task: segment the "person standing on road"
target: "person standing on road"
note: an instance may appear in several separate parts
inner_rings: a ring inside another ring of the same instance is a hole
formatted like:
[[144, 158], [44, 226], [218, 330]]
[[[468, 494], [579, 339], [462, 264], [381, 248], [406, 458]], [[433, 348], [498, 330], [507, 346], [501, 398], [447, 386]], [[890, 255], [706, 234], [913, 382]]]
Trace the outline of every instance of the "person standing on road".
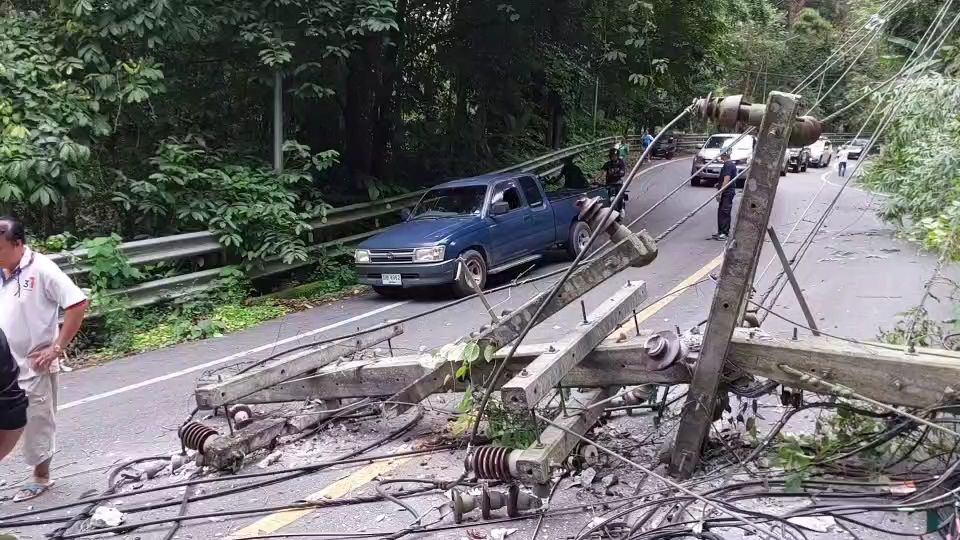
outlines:
[[840, 178], [845, 176], [847, 167], [849, 150], [845, 147], [841, 147], [838, 153], [837, 159], [838, 167], [838, 171]]
[[721, 192], [716, 196], [719, 202], [718, 211], [718, 232], [712, 238], [716, 240], [725, 240], [729, 237], [732, 220], [732, 209], [736, 186], [728, 184], [733, 183], [737, 175], [737, 171], [736, 164], [730, 160], [730, 150], [724, 150], [721, 154], [720, 159], [723, 164], [720, 173], [720, 179], [717, 184], [717, 188]]
[[25, 393], [18, 384], [19, 368], [11, 352], [4, 333], [0, 330], [0, 460], [4, 459], [15, 447], [27, 422], [27, 409], [28, 401]]
[[[27, 246], [23, 223], [12, 217], [0, 217], [0, 322], [0, 326], [19, 369], [19, 383], [28, 398], [26, 426], [23, 431], [22, 452], [27, 465], [33, 468], [32, 477], [14, 497], [15, 502], [32, 499], [46, 492], [52, 486], [50, 467], [56, 447], [57, 374], [60, 370], [59, 359], [80, 329], [88, 303], [85, 295], [56, 264], [44, 255], [33, 251]], [[64, 312], [62, 328], [58, 322], [61, 308]]]

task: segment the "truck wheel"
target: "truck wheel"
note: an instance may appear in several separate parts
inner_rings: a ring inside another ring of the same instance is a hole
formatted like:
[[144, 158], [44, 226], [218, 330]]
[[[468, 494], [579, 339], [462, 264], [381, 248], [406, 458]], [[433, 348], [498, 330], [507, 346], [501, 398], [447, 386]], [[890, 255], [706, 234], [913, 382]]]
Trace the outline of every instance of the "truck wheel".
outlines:
[[700, 177], [694, 176], [691, 179], [691, 186], [695, 187], [699, 187], [701, 183]]
[[591, 230], [585, 222], [577, 221], [570, 228], [568, 240], [566, 243], [567, 254], [571, 260], [575, 259], [586, 246], [591, 234]]
[[459, 255], [466, 263], [466, 271], [461, 271], [459, 278], [455, 281], [453, 286], [455, 294], [459, 297], [471, 296], [475, 291], [467, 280], [472, 278], [482, 290], [485, 286], [487, 278], [487, 269], [485, 261], [482, 255], [478, 252], [474, 250], [468, 250]]

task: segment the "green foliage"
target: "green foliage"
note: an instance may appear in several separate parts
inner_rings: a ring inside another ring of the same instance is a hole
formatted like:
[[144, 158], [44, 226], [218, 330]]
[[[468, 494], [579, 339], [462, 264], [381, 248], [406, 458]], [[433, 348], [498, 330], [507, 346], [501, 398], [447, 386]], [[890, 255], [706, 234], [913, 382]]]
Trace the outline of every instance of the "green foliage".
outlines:
[[881, 216], [899, 225], [907, 236], [932, 250], [945, 253], [951, 260], [960, 257], [960, 244], [957, 237], [960, 232], [960, 85], [957, 81], [930, 75], [915, 82], [915, 86], [899, 95], [900, 110], [887, 132], [887, 139], [880, 157], [868, 167], [861, 181], [866, 185], [891, 195], [885, 202]]
[[119, 235], [113, 234], [109, 236], [96, 238], [82, 242], [81, 246], [85, 251], [85, 261], [88, 267], [88, 282], [95, 293], [104, 293], [108, 291], [120, 289], [133, 284], [142, 277], [141, 272], [130, 264], [128, 258], [118, 249], [122, 241]]
[[90, 192], [91, 187], [81, 175], [91, 156], [91, 144], [112, 133], [114, 120], [124, 104], [140, 104], [164, 90], [163, 76], [157, 64], [148, 58], [108, 61], [94, 38], [81, 27], [68, 25], [66, 29], [54, 19], [33, 13], [13, 12], [0, 16], [0, 202], [17, 202], [42, 207], [59, 204], [68, 192]]
[[72, 234], [68, 232], [50, 236], [45, 239], [35, 239], [30, 242], [31, 248], [42, 253], [57, 253], [75, 248], [79, 245], [79, 240]]
[[101, 354], [112, 356], [154, 350], [186, 341], [220, 337], [227, 333], [238, 331], [281, 316], [288, 312], [285, 308], [270, 300], [247, 306], [245, 301], [250, 289], [250, 285], [243, 272], [234, 267], [226, 267], [208, 292], [170, 305], [139, 310], [135, 316], [129, 315], [130, 310], [124, 309], [112, 317], [108, 314], [104, 333], [108, 337], [105, 350]]
[[325, 206], [316, 199], [311, 199], [311, 172], [327, 169], [335, 161], [335, 154], [328, 152], [312, 156], [305, 147], [291, 144], [287, 147], [296, 152], [286, 168], [279, 173], [253, 160], [246, 160], [207, 148], [201, 139], [188, 138], [184, 140], [172, 139], [164, 142], [151, 162], [156, 170], [147, 180], [134, 180], [129, 183], [129, 193], [117, 192], [114, 197], [127, 211], [136, 210], [141, 218], [175, 218], [180, 222], [206, 226], [217, 235], [223, 245], [235, 251], [246, 261], [251, 263], [276, 258], [286, 263], [308, 260], [307, 246], [303, 236], [310, 228], [309, 220], [325, 211]]
[[881, 342], [903, 346], [912, 341], [914, 345], [924, 347], [939, 346], [942, 342], [945, 333], [943, 327], [936, 321], [932, 319], [926, 309], [919, 306], [898, 314], [898, 319], [893, 328], [889, 330], [880, 330], [878, 338]]
[[[803, 482], [818, 465], [834, 460], [843, 454], [861, 446], [866, 441], [886, 429], [878, 419], [856, 414], [848, 407], [841, 405], [835, 414], [824, 420], [817, 419], [814, 432], [810, 435], [794, 435], [780, 434], [776, 446], [775, 463], [784, 469], [786, 478], [786, 487], [788, 491], [800, 491]], [[873, 466], [879, 471], [882, 460], [889, 457], [890, 443], [885, 443], [857, 453], [857, 457], [864, 461], [860, 465]]]

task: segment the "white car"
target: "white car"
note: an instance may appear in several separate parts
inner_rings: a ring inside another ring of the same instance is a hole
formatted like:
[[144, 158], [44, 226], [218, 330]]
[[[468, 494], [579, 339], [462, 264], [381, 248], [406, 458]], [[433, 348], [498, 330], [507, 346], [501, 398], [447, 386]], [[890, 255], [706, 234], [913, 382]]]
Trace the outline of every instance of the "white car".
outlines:
[[[715, 185], [719, 180], [720, 170], [723, 164], [719, 161], [719, 156], [723, 150], [729, 150], [731, 155], [730, 159], [734, 162], [737, 167], [738, 174], [748, 166], [752, 158], [756, 141], [753, 136], [736, 134], [717, 134], [709, 137], [694, 159], [691, 174], [692, 175], [709, 162], [711, 162], [699, 175], [691, 177], [691, 186], [700, 186], [702, 181], [708, 185]], [[737, 181], [737, 187], [742, 187], [745, 179], [742, 175]]]
[[834, 149], [831, 141], [826, 137], [821, 136], [815, 143], [809, 145], [809, 165], [815, 167], [825, 167], [829, 165], [834, 155]]

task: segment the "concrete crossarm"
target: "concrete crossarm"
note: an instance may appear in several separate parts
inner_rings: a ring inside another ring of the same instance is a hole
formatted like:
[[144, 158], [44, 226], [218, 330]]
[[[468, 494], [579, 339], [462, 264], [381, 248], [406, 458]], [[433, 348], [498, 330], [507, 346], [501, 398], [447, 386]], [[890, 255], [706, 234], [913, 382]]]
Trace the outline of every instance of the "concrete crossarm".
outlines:
[[645, 284], [641, 281], [627, 284], [610, 298], [602, 302], [583, 322], [555, 344], [553, 348], [540, 355], [501, 388], [501, 399], [506, 407], [516, 412], [524, 412], [530, 410], [554, 388], [572, 368], [582, 361], [587, 355], [624, 321], [647, 297]]

